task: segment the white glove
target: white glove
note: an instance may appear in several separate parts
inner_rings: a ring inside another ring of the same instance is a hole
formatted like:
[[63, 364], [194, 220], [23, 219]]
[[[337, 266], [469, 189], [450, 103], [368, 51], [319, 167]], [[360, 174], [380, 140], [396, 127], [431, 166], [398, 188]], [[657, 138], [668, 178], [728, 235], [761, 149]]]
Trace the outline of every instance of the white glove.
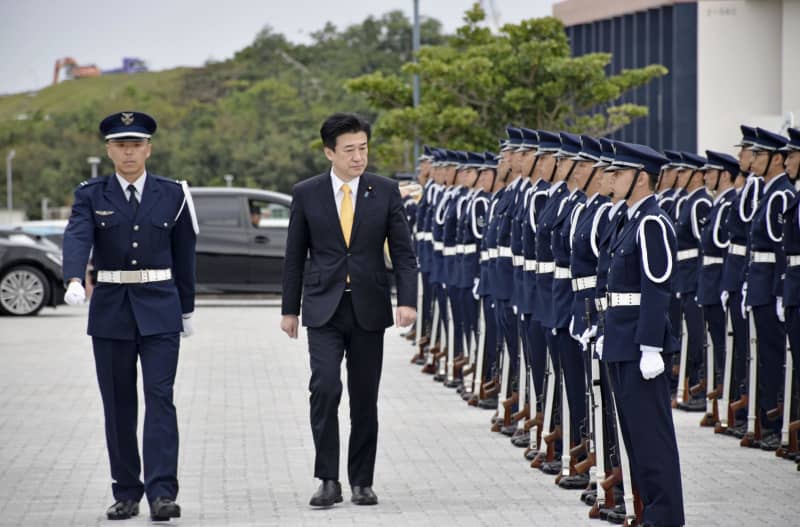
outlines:
[[518, 314], [518, 307], [516, 305], [512, 305], [512, 309], [515, 316], [516, 315]]
[[648, 380], [654, 378], [664, 372], [664, 364], [663, 359], [659, 351], [642, 350], [642, 355], [640, 361], [640, 370], [644, 379]]
[[596, 337], [597, 333], [597, 326], [593, 325], [585, 330], [579, 339], [585, 352], [588, 348], [589, 343], [592, 338]]
[[776, 297], [776, 313], [778, 318], [781, 323], [785, 323], [785, 315], [783, 303], [783, 298], [779, 296], [780, 297]]
[[478, 291], [480, 281], [479, 277], [475, 277], [473, 283], [472, 294], [475, 300], [479, 300], [480, 298]]
[[742, 292], [741, 309], [742, 318], [747, 319], [747, 312], [750, 310], [746, 304], [747, 292], [747, 288], [748, 286], [746, 281], [743, 286]]
[[568, 329], [571, 337], [576, 340], [580, 340], [580, 337], [575, 335], [574, 330], [574, 324], [575, 320], [573, 315], [570, 319], [569, 325]]
[[193, 312], [182, 315], [183, 330], [180, 335], [185, 338], [191, 336], [194, 332], [193, 324], [192, 320]]
[[600, 360], [601, 358], [602, 360], [603, 351], [604, 339], [604, 335], [601, 335], [597, 340], [595, 344], [595, 352]]
[[722, 306], [723, 311], [727, 309], [726, 308], [729, 298], [729, 292], [725, 290], [723, 290], [720, 295], [720, 298]]
[[65, 302], [69, 305], [79, 305], [84, 303], [86, 298], [85, 292], [84, 288], [79, 281], [73, 281], [69, 283], [69, 284], [64, 297]]

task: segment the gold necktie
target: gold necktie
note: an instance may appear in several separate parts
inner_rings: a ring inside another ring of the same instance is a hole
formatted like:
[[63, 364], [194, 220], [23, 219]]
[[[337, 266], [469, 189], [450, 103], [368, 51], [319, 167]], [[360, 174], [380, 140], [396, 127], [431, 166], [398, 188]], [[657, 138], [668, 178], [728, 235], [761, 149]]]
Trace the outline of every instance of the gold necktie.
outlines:
[[353, 224], [354, 214], [350, 188], [348, 184], [343, 184], [341, 188], [343, 192], [343, 197], [341, 205], [340, 218], [340, 223], [346, 244], [349, 248], [351, 235]]

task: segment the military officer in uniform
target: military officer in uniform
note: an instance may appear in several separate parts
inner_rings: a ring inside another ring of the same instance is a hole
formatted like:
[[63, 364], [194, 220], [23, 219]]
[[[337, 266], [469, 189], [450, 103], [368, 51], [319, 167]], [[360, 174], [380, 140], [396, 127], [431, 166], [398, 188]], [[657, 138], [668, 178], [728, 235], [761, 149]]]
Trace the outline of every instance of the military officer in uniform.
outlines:
[[[181, 334], [191, 335], [195, 292], [195, 245], [198, 229], [187, 185], [149, 173], [144, 166], [151, 153], [151, 137], [156, 131], [156, 121], [147, 114], [136, 112], [121, 112], [109, 116], [100, 123], [100, 131], [106, 141], [106, 150], [115, 167], [115, 174], [83, 182], [75, 191], [73, 208], [63, 240], [63, 268], [68, 287], [65, 299], [69, 304], [80, 304], [85, 298], [82, 282], [91, 251], [97, 271], [97, 284], [90, 301], [87, 332], [92, 338], [98, 380], [104, 408], [106, 437], [115, 502], [105, 513], [110, 520], [126, 519], [138, 515], [140, 499], [146, 494], [153, 520], [165, 520], [180, 517], [181, 511], [175, 500], [177, 496], [178, 431], [173, 393]], [[143, 441], [144, 483], [140, 478], [140, 461], [137, 438], [137, 360], [141, 365], [145, 405]]]
[[608, 365], [623, 437], [629, 456], [633, 483], [644, 505], [641, 521], [644, 525], [677, 526], [685, 524], [679, 458], [671, 412], [669, 379], [664, 364], [670, 364], [670, 356], [678, 347], [671, 331], [668, 312], [671, 292], [670, 284], [675, 266], [676, 240], [672, 222], [658, 206], [654, 191], [657, 175], [667, 159], [647, 146], [616, 142], [615, 160], [607, 170], [615, 171], [613, 192], [627, 201], [628, 208], [619, 233], [609, 248], [611, 258], [607, 282], [608, 307], [606, 312], [604, 342], [598, 352]]

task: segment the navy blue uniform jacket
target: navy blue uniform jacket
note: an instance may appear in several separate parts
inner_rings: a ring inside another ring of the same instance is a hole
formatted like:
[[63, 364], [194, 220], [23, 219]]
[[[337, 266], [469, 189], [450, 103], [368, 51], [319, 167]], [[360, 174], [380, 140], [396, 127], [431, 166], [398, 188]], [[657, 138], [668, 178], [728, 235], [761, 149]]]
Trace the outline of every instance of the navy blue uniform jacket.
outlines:
[[[367, 331], [380, 331], [393, 324], [390, 283], [383, 255], [384, 243], [387, 239], [396, 281], [398, 306], [416, 306], [416, 264], [410, 233], [398, 187], [395, 181], [365, 172], [359, 182], [349, 248], [344, 242], [329, 172], [299, 182], [294, 186], [283, 278], [282, 314], [300, 315], [302, 295], [302, 322], [305, 327], [322, 327], [332, 318], [339, 304], [349, 275], [353, 307], [358, 324]], [[304, 268], [309, 255], [308, 269]]]
[[139, 206], [135, 218], [125, 194], [115, 176], [98, 177], [84, 183], [75, 190], [72, 210], [63, 241], [63, 261], [64, 279], [83, 278], [91, 251], [95, 269], [107, 271], [149, 269], [172, 269], [172, 280], [137, 284], [98, 283], [91, 297], [88, 322], [88, 335], [110, 339], [135, 340], [137, 331], [143, 336], [182, 332], [182, 313], [194, 312], [195, 288], [195, 255], [196, 237], [182, 187], [178, 182], [148, 173]]

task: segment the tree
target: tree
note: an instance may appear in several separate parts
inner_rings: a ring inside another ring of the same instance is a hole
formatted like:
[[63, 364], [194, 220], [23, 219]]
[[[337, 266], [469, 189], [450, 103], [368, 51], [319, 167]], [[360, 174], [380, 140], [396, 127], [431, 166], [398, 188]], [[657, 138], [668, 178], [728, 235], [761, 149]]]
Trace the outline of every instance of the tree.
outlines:
[[[425, 142], [478, 151], [496, 148], [496, 139], [510, 122], [538, 129], [564, 130], [600, 136], [606, 135], [647, 114], [646, 106], [618, 102], [622, 94], [668, 72], [661, 64], [628, 70], [610, 76], [605, 73], [612, 57], [607, 53], [593, 53], [573, 58], [563, 24], [553, 17], [525, 20], [518, 24], [505, 24], [496, 36], [481, 24], [485, 18], [484, 10], [476, 3], [464, 16], [464, 24], [445, 44], [422, 47], [415, 62], [406, 62], [400, 74], [370, 73], [346, 82], [346, 86], [350, 91], [364, 95], [378, 114], [375, 128], [379, 160], [396, 169], [410, 170], [407, 153], [416, 133]], [[411, 77], [418, 73], [423, 87], [421, 105], [414, 109], [412, 101]]]

